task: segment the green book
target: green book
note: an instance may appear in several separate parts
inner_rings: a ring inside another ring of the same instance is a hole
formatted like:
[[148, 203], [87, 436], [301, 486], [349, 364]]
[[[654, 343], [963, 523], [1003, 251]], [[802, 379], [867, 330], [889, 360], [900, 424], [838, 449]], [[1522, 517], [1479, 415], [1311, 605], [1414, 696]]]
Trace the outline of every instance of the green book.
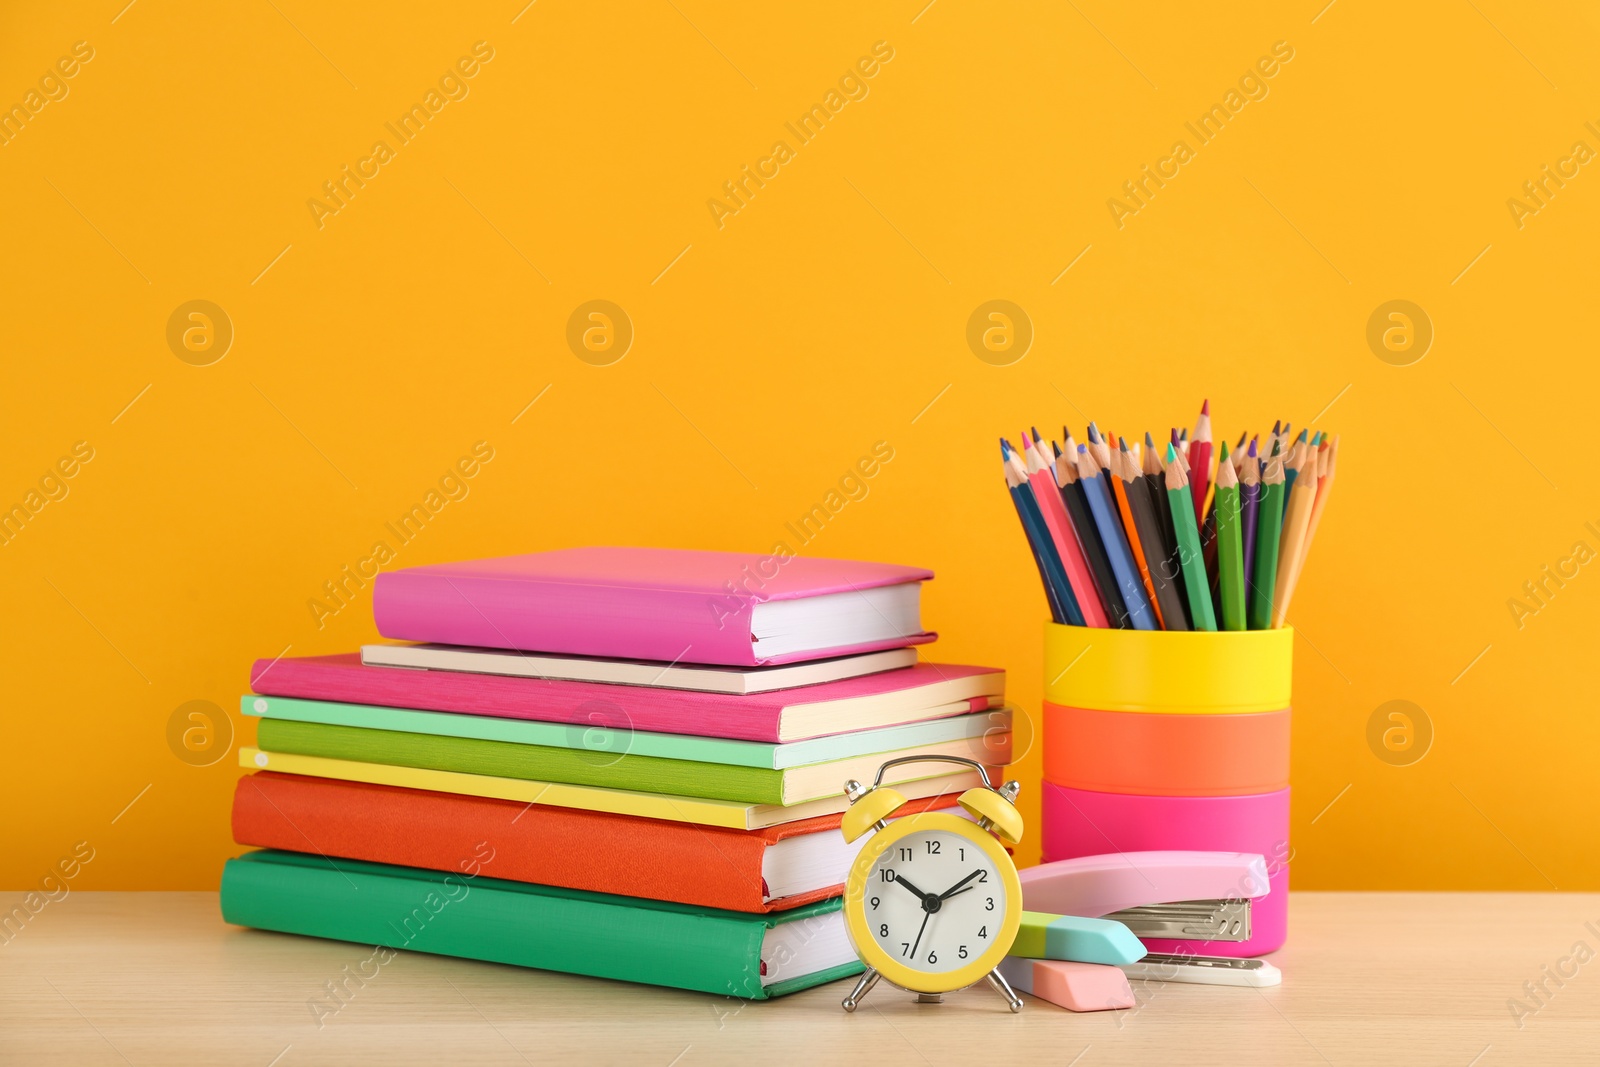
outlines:
[[[998, 766], [1009, 762], [1009, 744], [1003, 752], [990, 748], [982, 737], [777, 770], [509, 742], [262, 718], [257, 727], [257, 747], [269, 753], [294, 754], [398, 766], [757, 804], [785, 806], [842, 795], [846, 780], [869, 780], [885, 760], [908, 754], [955, 755]], [[917, 763], [895, 768], [884, 780], [898, 783], [948, 774], [949, 764]]]
[[592, 753], [591, 759], [623, 754], [725, 764], [774, 770], [971, 738], [989, 738], [992, 745], [1003, 744], [1010, 728], [1011, 710], [997, 708], [896, 726], [827, 736], [789, 743], [767, 743], [633, 730], [624, 723], [576, 725], [491, 716], [418, 710], [246, 694], [240, 701], [243, 715], [377, 729], [579, 749]]
[[845, 931], [838, 897], [788, 911], [761, 915], [380, 864], [268, 850], [249, 853], [225, 863], [220, 894], [223, 920], [237, 925], [344, 941], [383, 948], [409, 950], [755, 999], [770, 999], [861, 972]]

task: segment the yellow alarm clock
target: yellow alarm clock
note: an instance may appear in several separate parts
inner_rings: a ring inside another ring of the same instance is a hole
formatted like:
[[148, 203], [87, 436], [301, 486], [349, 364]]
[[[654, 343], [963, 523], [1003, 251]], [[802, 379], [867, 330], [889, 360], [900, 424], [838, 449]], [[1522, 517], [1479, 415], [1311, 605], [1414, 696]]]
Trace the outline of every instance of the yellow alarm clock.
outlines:
[[[1012, 860], [1000, 843], [1018, 844], [1024, 824], [1014, 804], [1021, 785], [1013, 780], [998, 788], [991, 785], [984, 765], [961, 757], [912, 755], [886, 761], [869, 788], [852, 779], [844, 787], [851, 804], [840, 825], [847, 843], [872, 830], [877, 831], [858, 853], [847, 878], [843, 908], [849, 938], [866, 969], [841, 1006], [852, 1013], [880, 977], [930, 1003], [940, 1003], [943, 994], [965, 988], [986, 978], [1016, 1013], [1023, 1003], [996, 968], [1009, 951], [1018, 932], [1023, 907], [1021, 885]], [[889, 825], [885, 821], [907, 801], [898, 791], [881, 785], [885, 772], [897, 765], [935, 761], [962, 764], [977, 770], [986, 784], [965, 791], [957, 802], [977, 823], [943, 812], [924, 812], [906, 816]]]

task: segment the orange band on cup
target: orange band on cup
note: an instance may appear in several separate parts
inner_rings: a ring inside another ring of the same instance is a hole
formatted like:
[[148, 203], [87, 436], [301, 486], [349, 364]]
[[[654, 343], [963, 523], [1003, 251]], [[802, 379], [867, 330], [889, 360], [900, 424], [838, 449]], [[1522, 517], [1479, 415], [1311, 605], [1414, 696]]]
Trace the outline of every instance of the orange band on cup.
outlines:
[[1258, 713], [1189, 715], [1089, 710], [1044, 703], [1043, 757], [1045, 779], [1071, 788], [1122, 794], [1201, 797], [1269, 793], [1285, 788], [1289, 782], [1290, 713], [1288, 709]]

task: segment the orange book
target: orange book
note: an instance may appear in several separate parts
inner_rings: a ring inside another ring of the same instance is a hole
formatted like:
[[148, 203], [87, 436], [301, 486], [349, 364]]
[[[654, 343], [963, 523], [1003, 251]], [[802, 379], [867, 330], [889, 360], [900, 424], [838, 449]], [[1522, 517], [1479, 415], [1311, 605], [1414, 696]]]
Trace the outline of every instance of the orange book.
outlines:
[[[238, 844], [361, 860], [755, 913], [786, 910], [841, 894], [845, 874], [862, 842], [847, 844], [838, 832], [841, 815], [823, 816], [747, 831], [479, 797], [263, 771], [242, 778], [237, 784], [232, 814], [233, 836]], [[903, 814], [955, 805], [954, 794], [907, 803]]]

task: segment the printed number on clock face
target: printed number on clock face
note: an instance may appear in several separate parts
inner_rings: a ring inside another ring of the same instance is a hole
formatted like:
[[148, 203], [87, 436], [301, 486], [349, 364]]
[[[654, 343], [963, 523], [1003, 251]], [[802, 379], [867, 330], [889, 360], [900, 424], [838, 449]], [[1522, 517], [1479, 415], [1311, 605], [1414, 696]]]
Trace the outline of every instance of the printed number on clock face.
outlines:
[[988, 949], [999, 932], [1007, 904], [1004, 885], [988, 853], [960, 835], [938, 830], [911, 833], [886, 847], [868, 876], [862, 906], [872, 935], [880, 947], [895, 960], [922, 972], [944, 972], [965, 966]]

